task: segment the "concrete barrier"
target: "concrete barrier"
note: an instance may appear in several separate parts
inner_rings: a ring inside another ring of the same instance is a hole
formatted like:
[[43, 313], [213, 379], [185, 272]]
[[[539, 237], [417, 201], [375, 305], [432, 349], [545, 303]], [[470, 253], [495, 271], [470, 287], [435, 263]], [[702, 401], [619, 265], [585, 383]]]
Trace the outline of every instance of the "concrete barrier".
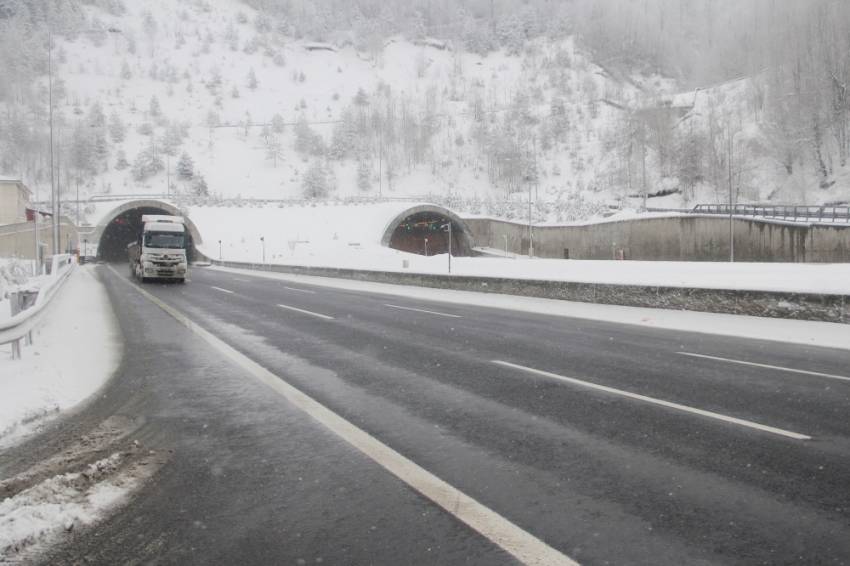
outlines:
[[494, 293], [602, 304], [683, 310], [841, 323], [850, 323], [850, 296], [842, 295], [793, 293], [758, 291], [582, 283], [556, 281], [441, 275], [299, 266], [260, 264], [212, 260], [213, 264], [228, 267], [255, 269], [274, 272], [446, 289]]

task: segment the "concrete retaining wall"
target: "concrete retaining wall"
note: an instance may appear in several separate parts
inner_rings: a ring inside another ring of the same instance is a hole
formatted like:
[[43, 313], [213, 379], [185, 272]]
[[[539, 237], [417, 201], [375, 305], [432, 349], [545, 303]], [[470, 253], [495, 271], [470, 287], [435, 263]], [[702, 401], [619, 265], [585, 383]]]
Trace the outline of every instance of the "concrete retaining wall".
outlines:
[[[579, 226], [552, 226], [534, 227], [534, 252], [537, 257], [583, 259], [616, 259], [620, 252], [624, 259], [662, 261], [729, 261], [729, 221], [726, 217], [690, 215], [615, 221]], [[819, 224], [797, 224], [736, 218], [734, 223], [736, 260], [772, 262], [850, 262], [850, 226]], [[478, 246], [504, 249], [507, 240], [508, 251], [521, 254], [528, 253], [528, 225], [492, 219], [465, 219]]]
[[552, 281], [457, 276], [294, 266], [270, 265], [212, 261], [217, 265], [277, 272], [446, 289], [495, 293], [594, 303], [683, 310], [846, 323], [850, 323], [850, 296], [683, 288], [561, 282]]
[[[34, 259], [35, 254], [34, 231], [34, 226], [32, 222], [25, 222], [0, 226], [0, 257], [16, 257], [24, 259]], [[60, 252], [64, 252], [69, 241], [72, 248], [77, 246], [78, 239], [77, 230], [73, 223], [62, 217], [60, 224]], [[43, 247], [45, 256], [53, 255], [52, 242], [52, 226], [50, 218], [39, 223], [39, 240]]]

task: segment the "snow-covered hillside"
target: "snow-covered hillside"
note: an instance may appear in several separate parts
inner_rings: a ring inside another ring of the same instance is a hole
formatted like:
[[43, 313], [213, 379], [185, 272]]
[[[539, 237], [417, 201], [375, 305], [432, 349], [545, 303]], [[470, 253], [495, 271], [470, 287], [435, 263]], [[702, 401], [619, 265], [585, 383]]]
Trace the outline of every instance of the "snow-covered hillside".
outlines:
[[[823, 203], [850, 199], [850, 178], [839, 166], [826, 186], [803, 156], [790, 175], [779, 159], [764, 107], [764, 84], [758, 76], [681, 93], [673, 80], [595, 61], [577, 38], [555, 39], [543, 36], [526, 41], [524, 49], [476, 54], [444, 40], [390, 37], [379, 47], [362, 52], [346, 34], [334, 34], [334, 44], [293, 39], [266, 15], [237, 0], [124, 2], [110, 13], [96, 3], [83, 5], [86, 29], [109, 29], [114, 32], [58, 35], [54, 51], [59, 183], [67, 198], [139, 193], [270, 199], [405, 196], [469, 202], [461, 207], [474, 214], [482, 201], [503, 203], [486, 207], [489, 214], [512, 214], [511, 204], [533, 196], [540, 221], [566, 221], [597, 215], [609, 208], [680, 207], [702, 202], [726, 202], [731, 184], [736, 201]], [[19, 162], [20, 173], [43, 199], [50, 183], [43, 157]]]
[[258, 26], [258, 13], [235, 0], [189, 3], [160, 0], [127, 4], [124, 16], [110, 16], [88, 6], [91, 28], [118, 28], [122, 33], [83, 35], [59, 41], [60, 110], [65, 122], [59, 138], [70, 162], [62, 176], [66, 192], [83, 197], [99, 194], [204, 192], [188, 177], [183, 152], [191, 158], [193, 178], [203, 176], [208, 193], [225, 197], [290, 198], [303, 196], [306, 186], [318, 185], [317, 196], [440, 194], [493, 199], [524, 198], [530, 187], [540, 200], [569, 200], [579, 195], [598, 202], [615, 201], [623, 195], [609, 188], [605, 176], [615, 155], [607, 138], [623, 110], [603, 101], [625, 104], [638, 98], [637, 86], [614, 79], [595, 66], [572, 39], [557, 42], [535, 41], [519, 56], [498, 52], [483, 56], [462, 52], [436, 41], [415, 44], [400, 38], [390, 39], [374, 58], [346, 46], [290, 41]]

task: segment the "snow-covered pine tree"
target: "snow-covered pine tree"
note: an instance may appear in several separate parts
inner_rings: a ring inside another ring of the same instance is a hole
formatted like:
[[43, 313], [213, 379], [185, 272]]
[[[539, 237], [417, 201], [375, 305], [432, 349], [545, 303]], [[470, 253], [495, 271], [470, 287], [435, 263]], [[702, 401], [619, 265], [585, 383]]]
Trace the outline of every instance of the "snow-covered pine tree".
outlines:
[[177, 151], [182, 143], [182, 138], [179, 126], [170, 123], [166, 128], [160, 141], [161, 148], [164, 153], [168, 155], [173, 156], [177, 154]]
[[330, 158], [338, 160], [345, 159], [354, 149], [357, 141], [356, 124], [351, 110], [348, 108], [342, 113], [342, 121], [335, 125], [328, 154]]
[[365, 91], [361, 86], [358, 90], [353, 100], [355, 105], [362, 108], [369, 104], [369, 97]]
[[278, 161], [282, 159], [283, 155], [283, 147], [279, 139], [275, 136], [271, 136], [268, 141], [266, 149], [266, 159], [273, 160], [273, 166], [276, 168]]
[[220, 119], [218, 114], [214, 110], [210, 110], [207, 114], [205, 119], [205, 123], [208, 128], [214, 128], [220, 126]]
[[107, 161], [109, 154], [109, 145], [105, 134], [103, 130], [95, 130], [93, 134], [93, 154], [97, 164], [104, 167], [108, 167]]
[[140, 152], [133, 164], [132, 169], [133, 178], [137, 181], [142, 181], [164, 169], [164, 164], [152, 137], [151, 138], [151, 143]]
[[203, 175], [199, 174], [195, 177], [192, 187], [193, 192], [197, 196], [209, 196], [209, 192], [207, 184]]
[[110, 116], [109, 121], [109, 130], [111, 139], [115, 143], [119, 143], [124, 142], [126, 130], [125, 126], [119, 115], [113, 111]]
[[161, 107], [157, 97], [155, 95], [151, 97], [149, 104], [149, 112], [151, 116], [155, 117], [159, 117], [161, 114]]
[[251, 68], [247, 76], [247, 85], [250, 90], [256, 90], [258, 86], [258, 81], [255, 72], [253, 68]]
[[372, 189], [371, 172], [372, 174], [371, 167], [367, 159], [362, 158], [358, 161], [357, 174], [357, 187], [362, 192], [368, 192]]
[[90, 107], [87, 119], [89, 126], [98, 128], [106, 126], [106, 119], [101, 105], [99, 101], [95, 101], [95, 103]]
[[328, 175], [322, 159], [315, 159], [306, 172], [302, 180], [302, 194], [304, 198], [311, 199], [320, 199], [328, 197], [329, 189]]
[[194, 163], [190, 155], [184, 151], [178, 160], [177, 167], [178, 178], [182, 180], [191, 180], [194, 176]]
[[307, 121], [301, 118], [295, 127], [295, 149], [300, 153], [310, 154], [315, 156], [324, 155], [326, 150], [324, 141], [321, 136], [311, 129]]
[[127, 160], [126, 155], [123, 149], [119, 149], [116, 155], [116, 162], [115, 169], [120, 171], [125, 169], [130, 166]]

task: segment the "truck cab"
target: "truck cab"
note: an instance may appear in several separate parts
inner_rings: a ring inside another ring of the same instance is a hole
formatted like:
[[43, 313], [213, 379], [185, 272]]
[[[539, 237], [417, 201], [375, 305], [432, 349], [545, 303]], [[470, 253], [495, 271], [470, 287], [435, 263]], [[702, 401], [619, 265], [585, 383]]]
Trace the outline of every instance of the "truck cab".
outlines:
[[128, 246], [128, 253], [131, 274], [144, 282], [150, 279], [166, 279], [184, 282], [188, 272], [188, 266], [186, 250], [186, 233], [185, 222], [182, 217], [166, 215], [142, 215], [143, 226], [137, 240]]

